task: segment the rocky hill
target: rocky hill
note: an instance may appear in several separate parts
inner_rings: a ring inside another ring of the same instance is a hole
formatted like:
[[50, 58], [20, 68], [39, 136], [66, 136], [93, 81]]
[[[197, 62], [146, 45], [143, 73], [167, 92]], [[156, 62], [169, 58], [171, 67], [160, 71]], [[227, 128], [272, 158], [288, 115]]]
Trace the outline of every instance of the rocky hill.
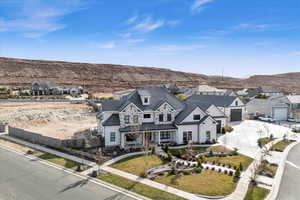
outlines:
[[94, 92], [110, 92], [125, 89], [140, 87], [147, 85], [155, 85], [167, 83], [175, 83], [181, 86], [189, 86], [201, 84], [206, 84], [223, 88], [232, 88], [255, 87], [261, 85], [267, 85], [281, 88], [290, 91], [296, 91], [300, 92], [300, 73], [293, 73], [268, 76], [253, 76], [248, 79], [240, 79], [227, 77], [213, 76], [208, 76], [199, 74], [179, 72], [166, 69], [150, 67], [138, 67], [122, 65], [104, 64], [99, 64], [79, 63], [55, 61], [32, 60], [8, 58], [0, 58], [0, 86], [22, 87], [26, 86], [30, 86], [31, 82], [37, 80], [50, 81], [58, 84], [75, 85], [83, 85], [90, 90]]

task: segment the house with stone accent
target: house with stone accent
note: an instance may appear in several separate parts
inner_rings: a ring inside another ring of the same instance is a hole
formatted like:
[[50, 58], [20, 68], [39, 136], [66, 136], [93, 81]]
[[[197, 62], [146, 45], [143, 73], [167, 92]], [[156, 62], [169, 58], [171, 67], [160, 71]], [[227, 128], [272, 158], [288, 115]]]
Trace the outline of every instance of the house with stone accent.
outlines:
[[181, 101], [172, 94], [164, 87], [152, 86], [148, 86], [143, 88], [137, 89], [132, 92], [128, 95], [118, 100], [107, 100], [99, 102], [99, 113], [96, 114], [99, 121], [98, 132], [104, 139], [106, 147], [111, 147], [118, 146], [123, 149], [130, 148], [140, 148], [147, 144], [186, 144], [190, 141], [197, 143], [210, 143], [216, 141], [217, 135], [227, 123], [227, 117], [223, 111], [211, 102], [207, 102], [190, 99], [186, 101]]
[[81, 86], [63, 85], [57, 85], [57, 84], [45, 81], [34, 81], [32, 84], [32, 95], [70, 95], [74, 96], [78, 95], [83, 94], [84, 91], [82, 87]]

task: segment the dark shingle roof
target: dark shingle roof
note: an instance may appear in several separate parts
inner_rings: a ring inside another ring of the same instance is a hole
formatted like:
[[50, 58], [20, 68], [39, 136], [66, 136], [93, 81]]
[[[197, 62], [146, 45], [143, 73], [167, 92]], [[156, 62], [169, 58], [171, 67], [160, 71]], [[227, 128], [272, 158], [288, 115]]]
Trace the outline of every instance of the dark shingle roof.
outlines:
[[103, 126], [119, 126], [120, 124], [119, 114], [112, 114], [103, 124]]
[[[143, 123], [143, 124], [139, 126], [139, 131], [147, 131], [164, 130], [175, 130], [178, 128], [173, 124], [157, 124], [157, 125], [153, 123]], [[119, 129], [120, 132], [131, 132], [133, 129], [133, 127], [129, 126], [122, 128]], [[134, 129], [135, 130], [136, 130], [135, 126]]]
[[185, 122], [179, 124], [181, 125], [190, 125], [199, 124], [203, 123], [206, 119], [210, 117], [211, 116], [207, 115], [205, 116], [198, 121], [190, 122]]
[[175, 121], [177, 124], [181, 122], [194, 110], [198, 107], [203, 111], [205, 112], [212, 104], [208, 103], [203, 103], [195, 101], [189, 101], [191, 102], [186, 102], [184, 110], [181, 111], [176, 117]]
[[230, 106], [237, 97], [235, 96], [231, 96], [207, 95], [193, 95], [187, 99], [186, 102], [188, 104], [192, 102], [194, 102], [209, 103], [214, 105], [218, 107], [226, 107]]
[[[101, 101], [102, 105], [102, 111], [120, 111], [125, 108], [125, 107], [131, 103], [135, 104], [136, 106], [142, 110], [154, 110], [158, 108], [156, 107], [164, 102], [168, 102], [175, 110], [182, 110], [184, 107], [184, 103], [182, 102], [173, 95], [168, 92], [165, 88], [156, 86], [146, 86], [146, 87], [134, 90], [134, 91], [127, 96], [121, 99], [122, 100], [105, 101]], [[145, 95], [149, 95], [150, 97], [150, 105], [143, 105], [141, 101], [140, 94]]]

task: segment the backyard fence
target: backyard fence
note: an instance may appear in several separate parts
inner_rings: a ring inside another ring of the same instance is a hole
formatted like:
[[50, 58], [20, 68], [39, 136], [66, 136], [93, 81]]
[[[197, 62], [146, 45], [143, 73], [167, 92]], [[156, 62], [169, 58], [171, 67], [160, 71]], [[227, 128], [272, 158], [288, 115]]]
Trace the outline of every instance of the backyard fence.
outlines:
[[83, 139], [68, 139], [60, 140], [62, 139], [53, 138], [41, 135], [42, 134], [35, 133], [21, 129], [9, 126], [9, 130], [8, 131], [10, 136], [14, 137], [33, 143], [47, 146], [58, 149], [71, 148], [77, 149], [86, 147], [85, 146], [85, 140]]

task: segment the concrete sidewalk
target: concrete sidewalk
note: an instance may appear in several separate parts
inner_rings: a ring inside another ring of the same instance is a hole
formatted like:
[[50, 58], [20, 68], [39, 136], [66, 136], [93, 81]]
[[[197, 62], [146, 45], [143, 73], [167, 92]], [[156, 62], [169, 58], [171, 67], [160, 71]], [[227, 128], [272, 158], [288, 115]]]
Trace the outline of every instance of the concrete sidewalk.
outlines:
[[96, 166], [96, 163], [71, 155], [55, 150], [45, 147], [35, 144], [30, 143], [23, 140], [18, 139], [13, 137], [11, 137], [5, 134], [0, 134], [0, 138], [1, 138], [17, 143], [21, 145], [27, 146], [37, 150], [59, 156], [64, 158], [70, 160], [92, 167]]

